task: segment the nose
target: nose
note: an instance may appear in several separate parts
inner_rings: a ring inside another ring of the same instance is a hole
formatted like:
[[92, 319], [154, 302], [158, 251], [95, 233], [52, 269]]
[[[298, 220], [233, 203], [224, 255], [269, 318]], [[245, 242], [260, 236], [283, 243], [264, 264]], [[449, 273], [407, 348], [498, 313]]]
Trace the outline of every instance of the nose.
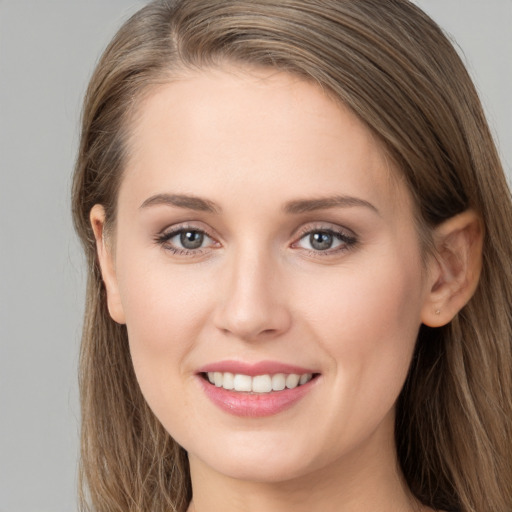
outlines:
[[220, 295], [214, 316], [214, 322], [217, 328], [225, 333], [246, 341], [252, 341], [260, 339], [268, 339], [279, 336], [289, 329], [291, 322], [290, 311], [286, 302], [286, 294], [277, 264], [266, 254], [257, 254], [245, 255], [241, 254], [226, 263], [225, 283], [219, 283]]

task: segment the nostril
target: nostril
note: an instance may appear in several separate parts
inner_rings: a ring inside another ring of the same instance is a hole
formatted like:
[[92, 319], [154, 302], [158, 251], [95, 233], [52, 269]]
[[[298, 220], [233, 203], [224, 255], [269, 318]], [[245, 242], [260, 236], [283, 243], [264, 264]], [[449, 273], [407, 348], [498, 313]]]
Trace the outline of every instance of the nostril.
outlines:
[[285, 306], [275, 305], [265, 305], [265, 306], [254, 304], [250, 307], [239, 304], [230, 307], [228, 306], [223, 308], [218, 311], [215, 319], [215, 326], [226, 336], [233, 336], [239, 339], [249, 341], [261, 339], [267, 339], [278, 336], [289, 329], [291, 322], [290, 316]]

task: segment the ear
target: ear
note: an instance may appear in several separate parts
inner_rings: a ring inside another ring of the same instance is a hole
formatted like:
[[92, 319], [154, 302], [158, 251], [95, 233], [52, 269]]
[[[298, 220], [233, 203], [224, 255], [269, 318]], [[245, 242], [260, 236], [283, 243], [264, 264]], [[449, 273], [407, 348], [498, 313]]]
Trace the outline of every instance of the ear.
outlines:
[[102, 205], [96, 203], [91, 210], [90, 215], [90, 220], [95, 237], [97, 254], [102, 276], [107, 292], [107, 304], [110, 315], [114, 321], [121, 324], [125, 324], [125, 316], [120, 297], [114, 261], [111, 248], [105, 234], [105, 211]]
[[471, 298], [477, 287], [480, 275], [482, 262], [483, 228], [482, 223], [478, 215], [470, 209], [447, 220], [435, 229], [434, 238], [436, 253], [430, 264], [430, 290], [423, 306], [421, 319], [424, 324], [431, 327], [439, 327], [450, 322]]

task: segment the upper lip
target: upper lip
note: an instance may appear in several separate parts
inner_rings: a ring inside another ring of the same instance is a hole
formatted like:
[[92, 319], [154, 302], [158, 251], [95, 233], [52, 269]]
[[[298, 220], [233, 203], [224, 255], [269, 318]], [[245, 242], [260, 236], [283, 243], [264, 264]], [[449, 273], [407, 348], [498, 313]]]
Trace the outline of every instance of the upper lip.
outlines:
[[199, 369], [197, 373], [219, 372], [223, 373], [228, 372], [235, 374], [241, 374], [251, 376], [263, 375], [267, 374], [272, 375], [280, 373], [287, 374], [296, 374], [300, 375], [310, 373], [316, 373], [311, 369], [275, 361], [261, 361], [252, 363], [233, 360], [226, 360], [207, 364]]

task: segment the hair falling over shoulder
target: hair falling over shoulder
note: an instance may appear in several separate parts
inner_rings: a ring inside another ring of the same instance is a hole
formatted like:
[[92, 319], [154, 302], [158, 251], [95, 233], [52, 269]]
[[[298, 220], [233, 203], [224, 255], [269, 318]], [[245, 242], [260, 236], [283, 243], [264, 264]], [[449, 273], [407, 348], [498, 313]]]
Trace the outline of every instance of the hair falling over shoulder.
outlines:
[[144, 401], [135, 377], [129, 353], [126, 327], [116, 324], [109, 315], [88, 214], [95, 203], [105, 206], [108, 229], [115, 228], [117, 194], [129, 148], [125, 145], [131, 118], [144, 94], [156, 85], [170, 81], [179, 70], [212, 66], [224, 61], [279, 68], [316, 83], [358, 115], [378, 137], [408, 184], [416, 203], [418, 228], [427, 249], [430, 229], [470, 208], [480, 215], [485, 231], [481, 280], [474, 296], [451, 323], [441, 328], [422, 327], [407, 381], [399, 399], [396, 423], [396, 442], [402, 471], [413, 494], [431, 508], [453, 512], [509, 512], [512, 508], [512, 207], [510, 192], [477, 93], [458, 55], [437, 25], [408, 0], [194, 0], [160, 0], [148, 4], [124, 24], [104, 53], [90, 81], [83, 112], [81, 140], [73, 182], [73, 219], [88, 259], [88, 279], [85, 317], [80, 362], [80, 382], [82, 421], [81, 462], [81, 511], [185, 512], [192, 495], [186, 453], [165, 431]]

